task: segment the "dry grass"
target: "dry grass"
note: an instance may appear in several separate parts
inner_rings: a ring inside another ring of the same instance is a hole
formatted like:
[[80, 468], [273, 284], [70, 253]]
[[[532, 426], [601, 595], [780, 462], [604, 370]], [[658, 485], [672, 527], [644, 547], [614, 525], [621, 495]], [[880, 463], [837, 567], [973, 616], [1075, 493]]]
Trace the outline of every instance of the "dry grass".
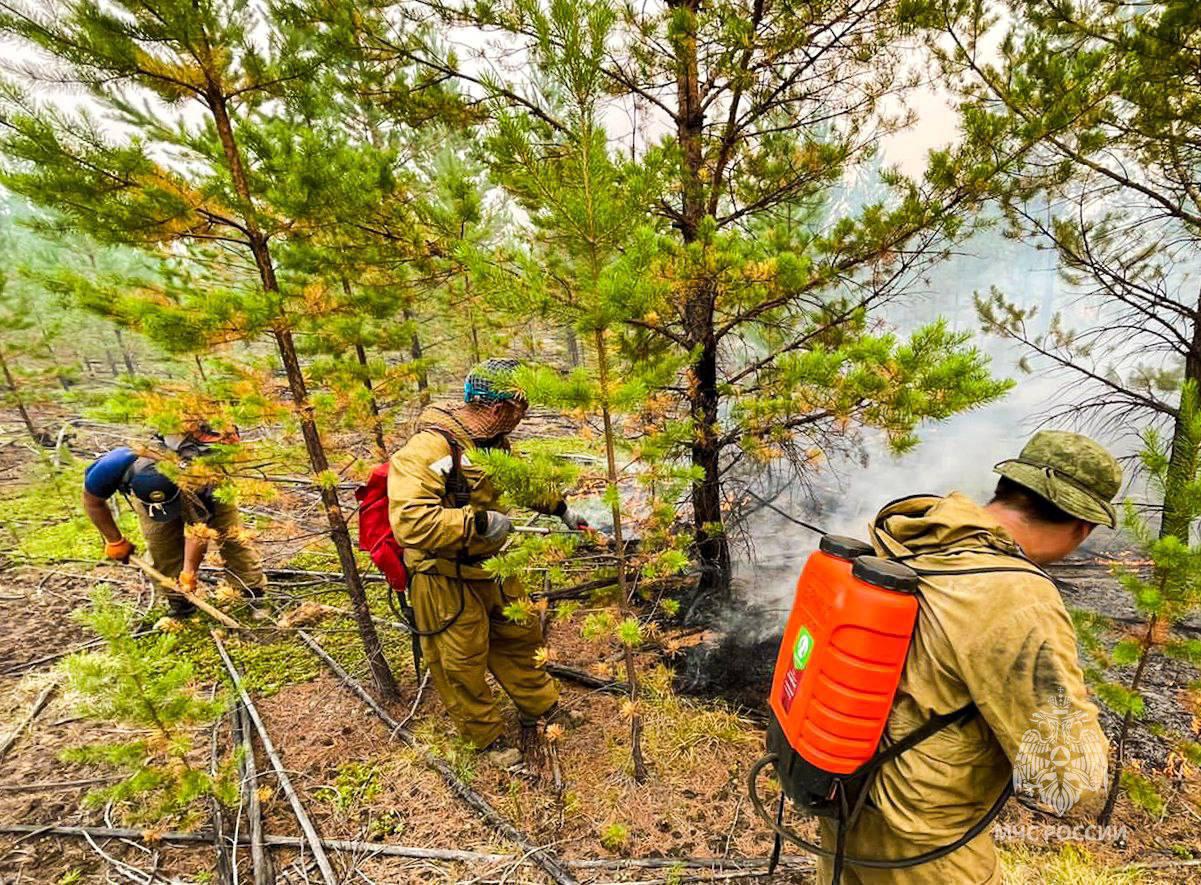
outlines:
[[1086, 850], [1070, 844], [1062, 847], [1057, 851], [1039, 851], [1025, 847], [1005, 849], [1001, 853], [1007, 885], [1087, 885], [1137, 885], [1151, 880], [1136, 871], [1127, 871], [1101, 864]]

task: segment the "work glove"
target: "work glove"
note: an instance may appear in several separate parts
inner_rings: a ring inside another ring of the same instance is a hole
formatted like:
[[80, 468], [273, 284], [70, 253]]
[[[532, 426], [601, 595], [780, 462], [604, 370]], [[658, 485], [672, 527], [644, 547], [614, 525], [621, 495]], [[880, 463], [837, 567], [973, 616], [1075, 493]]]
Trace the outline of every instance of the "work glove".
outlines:
[[136, 546], [123, 537], [115, 541], [107, 541], [105, 545], [105, 555], [107, 559], [121, 563], [128, 564], [131, 556], [136, 553]]
[[477, 513], [475, 519], [477, 533], [482, 540], [493, 544], [497, 544], [504, 540], [512, 530], [511, 520], [503, 513], [489, 510]]
[[181, 572], [177, 580], [180, 589], [188, 594], [195, 595], [197, 590], [198, 582], [197, 574], [194, 572]]
[[575, 530], [589, 530], [590, 526], [587, 520], [581, 515], [569, 507], [568, 507], [558, 516], [568, 529]]

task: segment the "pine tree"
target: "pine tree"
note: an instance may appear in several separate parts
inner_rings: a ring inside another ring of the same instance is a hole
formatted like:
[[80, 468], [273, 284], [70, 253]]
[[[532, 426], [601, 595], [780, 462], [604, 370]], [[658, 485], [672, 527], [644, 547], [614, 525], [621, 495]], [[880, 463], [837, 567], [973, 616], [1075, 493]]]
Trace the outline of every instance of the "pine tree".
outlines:
[[213, 776], [206, 764], [194, 764], [196, 730], [217, 720], [225, 712], [226, 699], [204, 700], [197, 695], [192, 664], [176, 648], [176, 637], [170, 632], [134, 639], [138, 615], [132, 607], [115, 602], [110, 592], [100, 588], [92, 595], [92, 608], [79, 618], [105, 641], [104, 651], [76, 653], [62, 663], [69, 689], [80, 697], [78, 709], [82, 716], [134, 730], [131, 738], [64, 751], [64, 761], [112, 766], [125, 773], [122, 780], [90, 792], [86, 803], [96, 808], [114, 802], [119, 814], [137, 823], [165, 826], [173, 822], [187, 827], [205, 812], [202, 801], [212, 795], [228, 807], [236, 803], [237, 792], [232, 765]]
[[627, 450], [616, 411], [641, 407], [649, 390], [664, 375], [663, 364], [640, 367], [629, 360], [615, 366], [620, 319], [639, 291], [653, 286], [650, 270], [657, 237], [644, 209], [659, 169], [621, 160], [610, 152], [598, 115], [605, 86], [599, 64], [616, 19], [607, 7], [595, 5], [582, 17], [576, 8], [561, 3], [546, 10], [530, 10], [531, 25], [542, 37], [533, 48], [538, 98], [565, 123], [557, 129], [521, 112], [499, 112], [484, 150], [496, 178], [528, 214], [534, 235], [533, 248], [478, 255], [477, 270], [490, 287], [491, 300], [506, 307], [517, 318], [539, 317], [573, 330], [589, 356], [589, 370], [578, 369], [564, 381], [545, 373], [525, 379], [531, 398], [599, 414], [608, 485], [604, 498], [610, 509], [616, 556], [619, 618], [605, 622], [622, 644], [630, 696], [631, 747], [635, 780], [645, 781], [634, 650], [643, 642], [642, 628], [628, 606], [633, 594], [626, 539], [626, 510], [620, 489], [619, 450]]
[[[894, 298], [969, 228], [964, 219], [980, 186], [973, 158], [938, 152], [921, 182], [887, 169], [885, 197], [855, 209], [836, 203], [844, 181], [859, 167], [873, 162], [880, 139], [908, 121], [889, 116], [883, 103], [908, 85], [895, 4], [837, 0], [797, 5], [745, 0], [686, 0], [642, 8], [601, 0], [500, 0], [488, 4], [425, 0], [445, 20], [501, 34], [502, 52], [515, 45], [536, 56], [550, 50], [571, 61], [563, 93], [530, 87], [530, 71], [508, 79], [498, 58], [468, 67], [433, 43], [393, 47], [386, 31], [375, 36], [379, 47], [446, 75], [530, 122], [544, 143], [559, 145], [579, 128], [558, 101], [585, 80], [603, 83], [606, 106], [633, 112], [641, 124], [629, 135], [633, 160], [655, 183], [639, 205], [648, 223], [658, 227], [663, 243], [650, 273], [666, 285], [627, 299], [616, 322], [636, 341], [640, 362], [683, 362], [680, 377], [663, 386], [692, 427], [675, 451], [696, 469], [690, 502], [703, 593], [726, 593], [732, 569], [725, 514], [768, 463], [783, 458], [804, 479], [821, 453], [864, 426], [880, 428], [898, 450], [915, 444], [914, 428], [925, 418], [939, 419], [999, 397], [1007, 387], [989, 377], [983, 357], [939, 324], [906, 341], [875, 333], [869, 313]], [[607, 44], [592, 48], [556, 22], [606, 22]]]
[[8, 283], [28, 305], [27, 320], [31, 322], [29, 355], [35, 363], [48, 367], [65, 393], [80, 379], [80, 364], [91, 375], [91, 365], [102, 357], [114, 378], [120, 377], [123, 365], [127, 376], [136, 372], [137, 359], [158, 356], [148, 352], [145, 341], [122, 330], [75, 301], [72, 292], [59, 286], [59, 275], [66, 269], [84, 274], [133, 275], [144, 271], [148, 262], [134, 250], [104, 246], [76, 232], [67, 220], [48, 212], [36, 210], [16, 195], [9, 194], [0, 204], [5, 228], [0, 238], [7, 242], [6, 261]]
[[[1161, 813], [1164, 801], [1155, 782], [1127, 765], [1126, 753], [1132, 730], [1145, 713], [1148, 666], [1156, 658], [1167, 657], [1195, 667], [1201, 666], [1201, 640], [1186, 638], [1174, 629], [1201, 609], [1201, 545], [1194, 540], [1193, 528], [1201, 515], [1201, 408], [1196, 385], [1190, 381], [1183, 387], [1180, 404], [1184, 435], [1166, 439], [1153, 428], [1144, 431], [1140, 459], [1151, 492], [1161, 501], [1171, 489], [1183, 489], [1179, 507], [1186, 529], [1184, 536], [1163, 535], [1145, 514], [1146, 508], [1127, 501], [1123, 523], [1150, 564], [1149, 574], [1140, 574], [1139, 569], [1118, 565], [1115, 572], [1121, 585], [1128, 592], [1142, 622], [1129, 626], [1119, 625], [1115, 619], [1101, 613], [1080, 613], [1076, 616], [1085, 644], [1097, 665], [1089, 670], [1099, 700], [1121, 717], [1121, 725], [1114, 744], [1115, 770], [1100, 822], [1106, 824], [1113, 812], [1120, 787], [1155, 815]], [[1201, 746], [1192, 735], [1178, 734], [1150, 725], [1175, 753], [1193, 765], [1201, 765]], [[1123, 637], [1110, 649], [1099, 640], [1102, 631], [1119, 631]], [[1110, 667], [1124, 672], [1122, 681], [1105, 675]], [[1186, 481], [1176, 486], [1182, 464]]]
[[[323, 357], [312, 368], [314, 380], [336, 389], [326, 411], [348, 426], [369, 424], [380, 457], [390, 455], [387, 433], [391, 417], [408, 404], [413, 386], [421, 403], [428, 402], [430, 360], [426, 354], [419, 325], [441, 334], [450, 327], [453, 313], [426, 296], [425, 280], [432, 257], [442, 249], [437, 234], [425, 220], [425, 207], [435, 199], [437, 184], [429, 169], [435, 157], [460, 139], [451, 127], [459, 112], [453, 92], [439, 83], [413, 82], [408, 69], [381, 62], [360, 44], [361, 28], [355, 14], [332, 26], [315, 20], [306, 2], [279, 4], [277, 13], [305, 30], [317, 53], [340, 60], [309, 86], [315, 98], [308, 113], [320, 116], [319, 124], [335, 129], [342, 143], [370, 158], [378, 176], [357, 179], [353, 193], [341, 188], [326, 191], [333, 202], [322, 207], [326, 217], [304, 239], [290, 238], [279, 259], [284, 272], [296, 275], [288, 284], [322, 292], [329, 309], [313, 317], [301, 346]], [[403, 360], [388, 356], [404, 352]]]
[[20, 383], [14, 373], [14, 363], [28, 353], [28, 343], [18, 338], [35, 326], [30, 316], [30, 305], [28, 300], [8, 291], [8, 279], [0, 275], [0, 329], [4, 330], [0, 342], [0, 378], [5, 386], [4, 404], [10, 406], [16, 410], [27, 433], [36, 444], [43, 444], [46, 440], [44, 435], [36, 426], [29, 412], [30, 398], [37, 396], [35, 390], [23, 379]]
[[170, 0], [152, 7], [126, 1], [102, 8], [86, 0], [65, 0], [54, 5], [6, 3], [0, 9], [0, 30], [55, 59], [55, 74], [84, 86], [94, 106], [122, 124], [116, 133], [87, 109], [64, 110], [39, 104], [32, 89], [6, 83], [0, 109], [5, 125], [0, 147], [8, 157], [2, 183], [37, 203], [56, 209], [78, 229], [104, 242], [127, 244], [173, 256], [186, 249], [190, 274], [126, 297], [125, 306], [135, 326], [177, 352], [198, 351], [215, 341], [270, 337], [284, 369], [294, 414], [321, 497], [375, 684], [386, 699], [396, 698], [396, 686], [374, 629], [350, 537], [295, 340], [297, 320], [323, 308], [321, 302], [281, 287], [274, 253], [288, 237], [317, 222], [331, 205], [349, 213], [360, 182], [383, 179], [379, 155], [355, 149], [335, 126], [321, 124], [319, 91], [310, 88], [327, 60], [305, 43], [306, 33], [269, 9], [263, 15], [234, 0]]
[[[1083, 309], [1035, 320], [1034, 311], [1014, 303], [1016, 293], [993, 292], [978, 301], [984, 328], [1025, 346], [1030, 370], [1050, 370], [1069, 378], [1077, 394], [1063, 416], [1171, 427], [1172, 468], [1165, 494], [1161, 533], [1184, 538], [1188, 521], [1189, 443], [1183, 412], [1176, 401], [1184, 381], [1201, 382], [1201, 314], [1196, 282], [1180, 269], [1195, 265], [1201, 250], [1201, 195], [1194, 184], [1201, 159], [1201, 89], [1195, 79], [1195, 45], [1201, 34], [1197, 5], [1189, 0], [1134, 4], [1092, 3], [1032, 3], [1004, 0], [971, 4], [932, 0], [907, 4], [913, 23], [927, 27], [937, 64], [958, 102], [966, 149], [983, 158], [999, 158], [985, 185], [1003, 212], [1009, 235], [1054, 252], [1063, 279]], [[1001, 50], [994, 63], [981, 47], [996, 40]]]

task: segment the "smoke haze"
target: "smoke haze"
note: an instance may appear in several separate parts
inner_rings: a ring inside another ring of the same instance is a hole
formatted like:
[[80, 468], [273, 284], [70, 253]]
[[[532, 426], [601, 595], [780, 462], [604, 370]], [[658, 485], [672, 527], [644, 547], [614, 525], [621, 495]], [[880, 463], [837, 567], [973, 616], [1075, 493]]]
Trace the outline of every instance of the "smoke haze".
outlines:
[[[866, 538], [866, 526], [884, 504], [906, 495], [959, 491], [983, 503], [990, 497], [998, 476], [991, 469], [999, 461], [1016, 456], [1029, 436], [1043, 425], [1077, 430], [1065, 421], [1046, 420], [1057, 408], [1081, 395], [1070, 375], [1024, 374], [1018, 364], [1024, 351], [1012, 343], [978, 335], [974, 344], [991, 357], [993, 374], [1016, 380], [1015, 388], [999, 402], [919, 428], [920, 445], [906, 455], [891, 455], [881, 435], [866, 431], [860, 454], [831, 459], [809, 487], [791, 486], [772, 502], [777, 508], [833, 533]], [[979, 326], [971, 296], [996, 286], [1021, 307], [1038, 307], [1037, 323], [1043, 328], [1057, 310], [1084, 326], [1097, 323], [1088, 306], [1075, 305], [1057, 274], [1052, 255], [992, 234], [983, 234], [969, 243], [969, 252], [952, 258], [930, 273], [930, 293], [889, 307], [881, 317], [902, 335], [943, 315], [957, 330], [975, 330]], [[770, 609], [790, 609], [797, 575], [806, 557], [817, 547], [818, 535], [763, 507], [748, 520], [746, 541], [738, 550], [737, 578], [741, 600]], [[1120, 456], [1132, 453], [1138, 445], [1131, 428], [1086, 429]], [[1110, 538], [1109, 530], [1101, 528], [1093, 536], [1103, 546]]]

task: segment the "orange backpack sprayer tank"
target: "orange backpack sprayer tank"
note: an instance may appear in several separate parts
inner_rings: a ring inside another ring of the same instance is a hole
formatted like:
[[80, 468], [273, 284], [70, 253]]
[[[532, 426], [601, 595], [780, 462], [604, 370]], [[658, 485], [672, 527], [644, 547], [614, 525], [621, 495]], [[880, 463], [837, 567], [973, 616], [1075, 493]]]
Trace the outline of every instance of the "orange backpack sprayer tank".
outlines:
[[779, 755], [778, 772], [790, 785], [791, 798], [811, 804], [829, 798], [835, 778], [852, 774], [876, 754], [903, 668], [918, 611], [917, 575], [905, 566], [872, 556], [871, 546], [851, 538], [824, 535], [819, 550], [810, 556], [797, 582], [795, 600], [778, 655], [770, 698], [772, 717], [767, 746]]
[[[897, 561], [876, 557], [870, 544], [848, 537], [823, 535], [819, 548], [808, 559], [797, 582], [795, 597], [778, 654], [770, 697], [767, 754], [752, 766], [747, 783], [755, 812], [777, 835], [769, 871], [774, 870], [784, 840], [833, 861], [833, 882], [838, 884], [844, 863], [875, 869], [906, 868], [936, 860], [967, 844], [991, 823], [1012, 793], [1011, 785], [999, 796], [985, 816], [953, 843], [900, 859], [845, 857], [846, 832], [854, 823], [869, 792], [873, 776], [881, 766], [942, 729], [976, 716], [975, 705], [933, 716], [913, 732], [881, 744], [918, 619], [920, 577], [934, 572], [919, 572]], [[829, 818], [838, 823], [834, 850], [808, 842], [783, 824], [786, 797], [792, 800], [801, 813]], [[775, 816], [766, 809], [756, 784], [761, 771], [773, 764], [782, 789]]]

